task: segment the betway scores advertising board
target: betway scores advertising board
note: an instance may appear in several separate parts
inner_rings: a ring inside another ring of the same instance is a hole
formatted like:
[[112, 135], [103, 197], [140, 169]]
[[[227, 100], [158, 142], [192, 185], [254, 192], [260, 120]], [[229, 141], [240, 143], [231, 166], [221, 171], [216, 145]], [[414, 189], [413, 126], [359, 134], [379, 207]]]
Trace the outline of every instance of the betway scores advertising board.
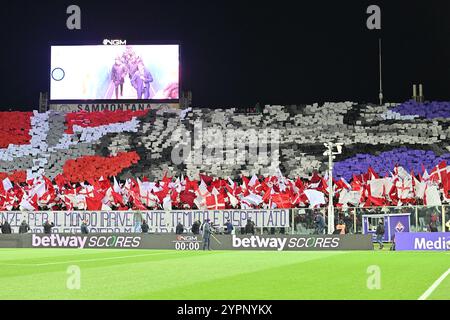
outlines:
[[247, 219], [251, 219], [256, 227], [275, 228], [289, 227], [289, 210], [280, 209], [278, 210], [225, 210], [149, 211], [78, 211], [30, 212], [12, 211], [0, 212], [0, 223], [9, 222], [14, 233], [18, 233], [21, 222], [25, 220], [29, 225], [32, 233], [43, 233], [43, 225], [46, 220], [54, 223], [53, 233], [79, 233], [82, 220], [86, 221], [89, 230], [93, 233], [105, 233], [110, 234], [135, 232], [135, 227], [141, 225], [142, 220], [146, 220], [152, 233], [174, 233], [179, 222], [190, 232], [193, 223], [198, 220], [202, 222], [206, 219], [210, 219], [214, 226], [223, 229], [228, 219], [235, 228], [243, 228], [247, 223]]
[[232, 236], [229, 242], [227, 243], [228, 247], [223, 250], [265, 250], [288, 251], [312, 251], [367, 250], [373, 250], [373, 243], [370, 235], [326, 235], [322, 236], [318, 235], [304, 236]]
[[438, 232], [434, 233], [396, 233], [395, 244], [396, 242], [396, 250], [399, 251], [445, 251], [450, 250], [450, 233], [441, 233]]
[[[53, 234], [0, 235], [0, 248], [6, 248], [16, 247], [21, 248], [56, 248], [93, 249], [148, 249], [194, 251], [203, 249], [203, 238], [198, 235], [148, 234], [91, 234], [87, 235], [75, 234]], [[262, 236], [256, 235], [237, 236], [233, 235], [212, 235], [210, 241], [212, 250], [254, 250], [277, 251], [328, 251], [351, 250], [373, 250], [373, 243], [370, 235], [345, 235], [303, 236], [272, 236], [266, 235]]]

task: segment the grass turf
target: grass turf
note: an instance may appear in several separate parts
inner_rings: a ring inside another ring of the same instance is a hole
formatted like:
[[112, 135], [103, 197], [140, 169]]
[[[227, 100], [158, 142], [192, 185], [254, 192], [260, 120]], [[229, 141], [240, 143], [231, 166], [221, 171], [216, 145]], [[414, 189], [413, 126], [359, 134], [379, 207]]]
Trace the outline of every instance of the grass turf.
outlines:
[[[285, 299], [289, 300], [306, 299], [355, 299], [359, 300], [374, 299], [418, 299], [450, 266], [450, 252], [391, 252], [384, 250], [349, 252], [291, 252], [231, 251], [195, 252], [132, 250], [18, 249], [0, 249], [0, 299], [158, 299], [191, 300], [237, 299], [252, 300]], [[68, 266], [79, 266], [81, 273], [81, 286], [79, 290], [67, 290]], [[381, 290], [368, 290], [368, 267], [374, 265], [380, 268]], [[431, 294], [430, 299], [450, 299], [450, 275]]]

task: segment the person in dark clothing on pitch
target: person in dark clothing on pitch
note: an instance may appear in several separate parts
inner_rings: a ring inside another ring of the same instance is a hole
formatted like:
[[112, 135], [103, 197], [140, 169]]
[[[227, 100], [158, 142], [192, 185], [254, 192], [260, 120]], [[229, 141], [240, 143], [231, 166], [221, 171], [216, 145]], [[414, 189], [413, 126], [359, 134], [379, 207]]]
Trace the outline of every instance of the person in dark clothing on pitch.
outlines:
[[255, 226], [254, 222], [250, 219], [249, 220], [248, 218], [247, 223], [245, 227], [245, 233], [248, 234], [253, 234], [254, 236], [255, 232]]
[[192, 226], [192, 232], [194, 235], [198, 235], [200, 234], [200, 230], [201, 222], [198, 220], [194, 222]]
[[54, 226], [55, 226], [53, 222], [51, 223], [50, 224], [48, 220], [43, 224], [44, 232], [44, 234], [50, 234], [53, 232], [51, 231]]
[[148, 233], [149, 229], [149, 225], [147, 224], [146, 220], [143, 220], [142, 224], [141, 225], [141, 232], [144, 233]]
[[20, 234], [24, 234], [29, 233], [27, 232], [31, 230], [29, 226], [26, 222], [27, 221], [23, 220], [19, 228], [19, 232]]
[[431, 221], [429, 225], [429, 228], [430, 232], [437, 232], [439, 231], [437, 227], [437, 225], [435, 221]]
[[232, 224], [229, 219], [228, 219], [225, 225], [226, 228], [225, 233], [225, 234], [230, 235], [232, 232], [234, 228]]
[[184, 230], [184, 226], [179, 222], [177, 226], [176, 227], [176, 234], [181, 235], [179, 234], [183, 234]]
[[11, 227], [8, 221], [6, 221], [1, 225], [0, 226], [0, 227], [2, 234], [10, 234], [12, 233], [11, 228]]
[[396, 251], [396, 243], [395, 234], [392, 238], [392, 245], [390, 249], [390, 251]]
[[380, 220], [376, 230], [376, 238], [377, 244], [378, 242], [380, 246], [380, 250], [384, 248], [383, 240], [385, 232], [384, 221], [382, 220]]
[[86, 221], [84, 220], [83, 219], [81, 226], [81, 233], [84, 234], [89, 234], [89, 232]]
[[319, 212], [314, 218], [315, 230], [315, 234], [322, 234], [324, 233], [325, 225], [325, 220], [322, 214]]
[[210, 224], [210, 219], [204, 219], [203, 223], [201, 224], [200, 231], [203, 231], [203, 229], [205, 225], [206, 224]]
[[205, 223], [204, 222], [202, 230], [203, 244], [203, 250], [207, 250], [205, 249], [211, 250], [210, 247], [210, 239], [211, 235], [213, 232], [211, 228], [210, 221], [208, 218]]

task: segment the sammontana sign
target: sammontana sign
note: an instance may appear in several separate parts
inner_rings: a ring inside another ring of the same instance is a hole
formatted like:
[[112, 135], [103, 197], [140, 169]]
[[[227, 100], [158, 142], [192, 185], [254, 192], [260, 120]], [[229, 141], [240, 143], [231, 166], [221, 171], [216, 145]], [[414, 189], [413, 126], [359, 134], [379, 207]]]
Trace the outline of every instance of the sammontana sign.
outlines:
[[145, 110], [166, 108], [173, 109], [179, 109], [180, 107], [178, 103], [155, 104], [155, 103], [98, 103], [94, 104], [53, 104], [49, 105], [49, 109], [60, 112], [90, 112], [113, 111], [143, 111]]

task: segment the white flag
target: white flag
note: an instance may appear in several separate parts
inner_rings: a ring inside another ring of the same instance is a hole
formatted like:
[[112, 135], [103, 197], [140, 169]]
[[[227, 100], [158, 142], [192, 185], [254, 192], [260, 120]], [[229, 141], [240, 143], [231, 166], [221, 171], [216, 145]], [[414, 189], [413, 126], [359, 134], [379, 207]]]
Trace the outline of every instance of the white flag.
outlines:
[[107, 205], [103, 203], [102, 206], [101, 210], [104, 211], [112, 211], [112, 209]]
[[244, 201], [252, 205], [259, 206], [263, 201], [262, 197], [258, 195], [252, 193], [245, 197], [240, 200], [243, 201]]
[[209, 193], [207, 187], [207, 186], [203, 180], [202, 180], [200, 184], [198, 192], [199, 192], [202, 197], [207, 197], [205, 196], [209, 195]]
[[255, 175], [254, 174], [249, 182], [248, 186], [253, 187], [256, 183], [258, 181], [258, 177]]
[[23, 211], [35, 211], [35, 207], [31, 205], [31, 203], [24, 197], [23, 197], [21, 202], [20, 203], [20, 210]]
[[319, 191], [315, 190], [305, 190], [304, 192], [309, 201], [311, 209], [319, 205], [326, 204], [325, 198], [323, 193]]
[[391, 189], [393, 184], [391, 179], [389, 178], [384, 178], [382, 179], [374, 179], [369, 181], [368, 183], [370, 187], [371, 195], [374, 197], [378, 198], [382, 198], [385, 194], [383, 194], [383, 190], [387, 195]]
[[415, 178], [415, 184], [414, 191], [417, 199], [423, 199], [425, 194], [426, 187], [426, 183], [425, 182], [421, 182]]
[[437, 187], [435, 186], [428, 186], [425, 192], [426, 201], [425, 205], [430, 206], [441, 206], [442, 204], [440, 196], [440, 194]]
[[46, 192], [46, 187], [45, 183], [42, 182], [33, 187], [34, 188], [30, 191], [29, 196], [32, 198], [36, 193], [40, 199]]
[[171, 200], [170, 195], [167, 195], [163, 200], [163, 206], [164, 210], [171, 211], [172, 209], [172, 198]]
[[120, 194], [122, 190], [121, 189], [118, 182], [117, 181], [116, 177], [114, 177], [114, 184], [113, 188], [114, 192], [118, 193], [119, 194]]
[[397, 175], [400, 179], [405, 180], [410, 180], [411, 178], [410, 174], [402, 167], [398, 167], [397, 170]]
[[228, 196], [228, 197], [230, 201], [231, 206], [235, 207], [239, 204], [239, 200], [234, 196], [230, 193], [227, 192]]

